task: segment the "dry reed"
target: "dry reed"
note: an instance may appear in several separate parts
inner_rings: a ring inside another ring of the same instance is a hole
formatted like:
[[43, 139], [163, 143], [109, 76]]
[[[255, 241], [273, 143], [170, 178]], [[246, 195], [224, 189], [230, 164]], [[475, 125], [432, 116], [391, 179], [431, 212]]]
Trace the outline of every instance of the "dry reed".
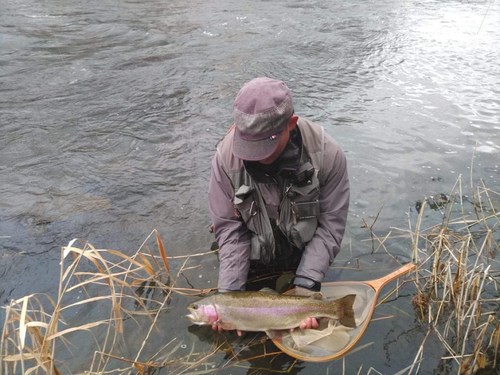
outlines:
[[[56, 374], [73, 373], [75, 369], [67, 368], [69, 359], [75, 347], [71, 342], [79, 334], [86, 333], [85, 341], [96, 348], [93, 358], [77, 358], [86, 373], [106, 373], [110, 366], [110, 361], [116, 358], [111, 354], [124, 332], [123, 324], [126, 319], [136, 322], [140, 319], [148, 321], [149, 332], [155, 329], [156, 319], [173, 292], [187, 295], [202, 294], [211, 290], [197, 290], [175, 287], [175, 281], [171, 275], [163, 244], [155, 229], [132, 257], [118, 251], [97, 249], [90, 244], [76, 239], [61, 249], [61, 258], [58, 291], [56, 296], [35, 293], [13, 301], [6, 308], [6, 315], [0, 345], [1, 364], [0, 374]], [[133, 361], [122, 358], [116, 359], [126, 366], [118, 371], [123, 373], [133, 369], [140, 373], [149, 365], [138, 361], [141, 350]], [[155, 298], [145, 298], [138, 294], [138, 290], [144, 285], [162, 292]], [[65, 316], [71, 316], [82, 310], [87, 313], [79, 322], [71, 325]], [[156, 240], [159, 256], [155, 256], [148, 244], [152, 239]], [[107, 310], [107, 316], [100, 311]], [[99, 313], [91, 313], [98, 309]]]
[[[423, 326], [427, 327], [427, 333], [415, 357], [414, 363], [399, 374], [417, 374], [424, 357], [426, 341], [429, 335], [433, 334], [440, 340], [443, 346], [442, 364], [444, 363], [457, 374], [471, 375], [482, 369], [498, 374], [500, 369], [499, 364], [500, 319], [498, 314], [500, 275], [499, 261], [495, 259], [499, 251], [499, 231], [500, 217], [497, 211], [499, 194], [485, 187], [484, 182], [472, 192], [472, 203], [474, 213], [466, 214], [461, 178], [459, 178], [452, 190], [451, 194], [437, 203], [432, 198], [423, 200], [416, 224], [409, 232], [413, 250], [413, 261], [418, 264], [413, 281], [416, 287], [416, 294], [412, 301], [417, 315]], [[442, 213], [442, 223], [421, 229], [430, 204]]]
[[[230, 342], [227, 335], [215, 335], [212, 346], [191, 344], [188, 348], [178, 337], [168, 338], [166, 344], [152, 351], [148, 344], [158, 327], [160, 316], [167, 310], [174, 293], [179, 296], [201, 296], [213, 290], [179, 287], [179, 277], [196, 266], [189, 262], [217, 251], [183, 256], [168, 256], [159, 234], [154, 230], [131, 257], [114, 250], [95, 249], [91, 244], [76, 239], [61, 249], [61, 263], [57, 295], [32, 294], [11, 302], [6, 308], [6, 317], [0, 342], [0, 375], [23, 374], [148, 374], [167, 367], [169, 374], [208, 374], [235, 368], [248, 368], [278, 373], [290, 373], [297, 362], [278, 350], [260, 335], [249, 335], [244, 341]], [[417, 374], [425, 358], [426, 344], [430, 335], [435, 335], [443, 345], [442, 361], [449, 363], [460, 374], [469, 375], [482, 368], [499, 369], [500, 323], [498, 315], [499, 262], [495, 258], [499, 249], [498, 230], [500, 218], [494, 203], [499, 195], [482, 185], [473, 192], [474, 217], [465, 214], [461, 182], [459, 178], [451, 194], [437, 201], [430, 199], [424, 200], [415, 225], [404, 231], [411, 240], [413, 260], [420, 265], [412, 281], [416, 287], [416, 294], [413, 300], [415, 311], [425, 329], [425, 337], [418, 349], [414, 361], [396, 375]], [[144, 333], [137, 351], [124, 357], [120, 349], [127, 324], [137, 324]], [[424, 216], [430, 205], [441, 210], [443, 219], [440, 223], [423, 230]], [[370, 225], [364, 222], [373, 244], [372, 252], [382, 249], [390, 255], [385, 243], [392, 233], [380, 238], [372, 231], [376, 220]], [[80, 358], [76, 341], [92, 347], [91, 358]], [[378, 302], [383, 303], [400, 289], [399, 285]], [[85, 320], [73, 318], [74, 313], [82, 310], [86, 311]], [[152, 294], [141, 294], [141, 289], [153, 290]], [[367, 374], [380, 372], [369, 366]], [[349, 354], [362, 350], [366, 346], [360, 346]], [[345, 373], [345, 357], [341, 366]]]

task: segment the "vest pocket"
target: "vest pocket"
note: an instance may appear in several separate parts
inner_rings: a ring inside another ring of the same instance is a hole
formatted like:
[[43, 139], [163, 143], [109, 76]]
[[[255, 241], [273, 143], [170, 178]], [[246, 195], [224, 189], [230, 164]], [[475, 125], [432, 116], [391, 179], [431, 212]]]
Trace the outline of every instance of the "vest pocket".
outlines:
[[319, 200], [320, 192], [320, 184], [316, 170], [308, 184], [301, 186], [292, 185], [285, 192], [285, 198], [284, 198], [280, 217], [282, 221], [281, 227], [286, 229], [287, 236], [293, 242], [295, 246], [302, 250], [305, 246], [313, 237], [318, 225], [318, 218], [320, 215], [320, 204]]
[[250, 260], [260, 260], [261, 258], [261, 246], [260, 241], [257, 234], [252, 234], [251, 239], [251, 247]]
[[251, 242], [251, 250], [250, 259], [255, 260], [259, 259], [265, 263], [269, 263], [274, 257], [275, 242], [271, 225], [265, 208], [265, 204], [258, 188], [242, 185], [236, 192], [233, 201], [234, 207], [239, 213], [248, 230], [252, 231]]
[[320, 186], [318, 175], [318, 171], [315, 170], [313, 175], [309, 181], [305, 184], [301, 186], [292, 185], [291, 189], [295, 194], [295, 195], [299, 197], [310, 198], [307, 200], [312, 200], [313, 197], [319, 196]]
[[312, 217], [314, 218], [303, 219], [299, 221], [292, 227], [290, 232], [291, 238], [293, 242], [299, 249], [303, 250], [307, 242], [309, 242], [313, 237], [317, 228], [318, 222], [317, 217]]
[[258, 213], [258, 206], [254, 196], [254, 188], [244, 185], [242, 185], [235, 194], [233, 201], [234, 206], [240, 215], [243, 221], [249, 230], [256, 233], [256, 217]]
[[291, 208], [292, 212], [294, 221], [296, 223], [301, 220], [305, 219], [316, 218], [319, 216], [320, 212], [319, 199], [314, 201], [302, 202], [291, 202]]

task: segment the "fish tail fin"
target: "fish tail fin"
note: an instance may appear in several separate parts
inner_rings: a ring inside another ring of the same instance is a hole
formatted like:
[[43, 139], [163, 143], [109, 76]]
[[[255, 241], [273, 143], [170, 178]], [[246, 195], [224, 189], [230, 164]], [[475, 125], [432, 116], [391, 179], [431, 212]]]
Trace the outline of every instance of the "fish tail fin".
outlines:
[[342, 298], [337, 301], [340, 307], [340, 315], [339, 322], [343, 325], [347, 327], [354, 328], [357, 326], [356, 325], [353, 307], [356, 295], [355, 294], [351, 294]]

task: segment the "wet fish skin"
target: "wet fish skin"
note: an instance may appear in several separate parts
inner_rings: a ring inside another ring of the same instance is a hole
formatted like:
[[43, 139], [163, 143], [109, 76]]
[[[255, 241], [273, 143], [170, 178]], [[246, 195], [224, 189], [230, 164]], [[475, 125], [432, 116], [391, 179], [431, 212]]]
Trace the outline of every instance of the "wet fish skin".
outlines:
[[236, 329], [243, 331], [262, 331], [288, 329], [298, 327], [307, 317], [337, 319], [343, 325], [349, 327], [355, 327], [354, 311], [352, 307], [356, 295], [352, 294], [334, 301], [323, 300], [319, 293], [311, 297], [273, 294], [261, 291], [259, 292], [231, 292], [216, 294], [191, 303], [188, 307], [190, 314], [186, 317], [196, 324], [202, 325], [207, 324], [215, 324], [226, 330]]

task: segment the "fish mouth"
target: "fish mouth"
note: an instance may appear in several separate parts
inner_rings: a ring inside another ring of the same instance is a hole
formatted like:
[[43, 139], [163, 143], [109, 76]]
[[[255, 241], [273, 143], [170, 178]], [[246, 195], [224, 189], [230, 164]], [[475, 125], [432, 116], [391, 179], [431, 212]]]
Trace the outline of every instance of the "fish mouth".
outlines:
[[193, 323], [201, 326], [207, 324], [206, 322], [198, 320], [193, 314], [187, 314], [186, 317], [189, 320]]

